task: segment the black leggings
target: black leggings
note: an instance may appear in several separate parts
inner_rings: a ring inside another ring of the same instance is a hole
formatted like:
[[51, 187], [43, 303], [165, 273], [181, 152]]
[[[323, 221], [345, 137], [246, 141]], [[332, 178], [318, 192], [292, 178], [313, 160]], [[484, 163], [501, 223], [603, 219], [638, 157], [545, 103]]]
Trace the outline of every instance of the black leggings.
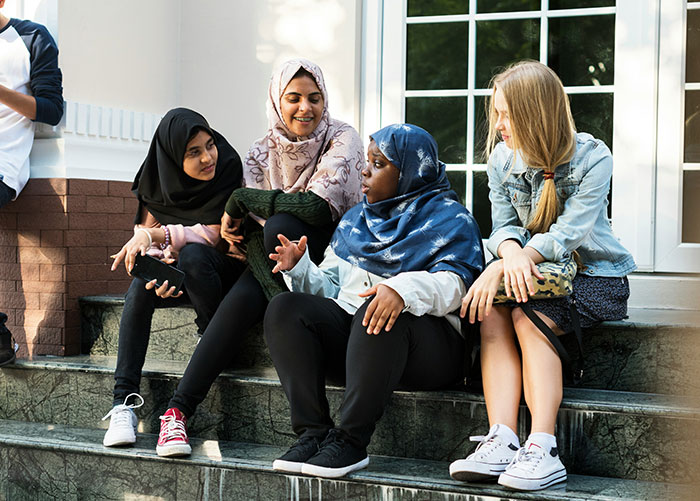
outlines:
[[330, 299], [302, 293], [283, 293], [272, 299], [265, 316], [265, 337], [282, 385], [290, 404], [292, 428], [297, 435], [322, 437], [334, 426], [325, 394], [326, 376], [345, 379], [346, 387], [337, 428], [343, 431], [357, 448], [366, 448], [393, 390], [400, 386], [416, 390], [430, 390], [446, 387], [461, 380], [464, 357], [463, 339], [445, 318], [427, 315], [418, 317], [408, 313], [401, 313], [391, 331], [369, 336], [361, 322], [369, 300], [352, 316]]
[[120, 322], [118, 352], [113, 395], [113, 405], [121, 404], [128, 394], [139, 391], [142, 370], [150, 338], [152, 317], [156, 308], [174, 307], [189, 304], [194, 306], [197, 317], [195, 321], [199, 332], [203, 332], [213, 316], [221, 300], [245, 267], [242, 263], [204, 244], [192, 243], [183, 247], [179, 253], [177, 267], [185, 273], [184, 294], [177, 298], [159, 298], [152, 289], [147, 291], [144, 279], [134, 278], [125, 297], [125, 303]]
[[[250, 328], [263, 319], [268, 302], [262, 288], [248, 267], [231, 288], [221, 302], [204, 333], [191, 358], [184, 374], [168, 406], [178, 408], [188, 417], [195, 413], [196, 408], [204, 399], [217, 376], [230, 365], [234, 354]], [[310, 257], [315, 262], [320, 262], [333, 230], [331, 227], [319, 228], [311, 226], [288, 214], [276, 214], [267, 220], [264, 229], [265, 251], [270, 254], [278, 243], [277, 234], [283, 234], [292, 241], [307, 235]]]

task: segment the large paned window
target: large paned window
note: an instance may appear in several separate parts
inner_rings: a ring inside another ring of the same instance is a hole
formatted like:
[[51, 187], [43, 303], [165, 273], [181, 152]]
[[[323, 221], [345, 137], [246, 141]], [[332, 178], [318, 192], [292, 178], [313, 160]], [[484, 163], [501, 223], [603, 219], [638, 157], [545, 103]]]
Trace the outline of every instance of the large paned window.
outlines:
[[449, 180], [465, 205], [471, 209], [485, 238], [491, 233], [491, 222], [484, 153], [486, 126], [485, 104], [491, 78], [510, 63], [524, 59], [540, 60], [559, 74], [570, 97], [573, 114], [578, 130], [588, 132], [603, 140], [612, 148], [615, 65], [615, 0], [407, 0], [405, 4], [405, 77], [403, 83], [403, 120], [425, 127], [438, 141], [440, 158], [447, 164]]
[[684, 124], [682, 196], [682, 224], [681, 241], [685, 243], [700, 243], [700, 177], [700, 0], [689, 0], [687, 14], [687, 30], [686, 45], [684, 95], [685, 99]]
[[659, 54], [659, 92], [658, 162], [656, 212], [657, 226], [655, 252], [655, 270], [662, 271], [700, 272], [700, 167], [700, 1], [688, 1], [667, 2], [661, 13]]

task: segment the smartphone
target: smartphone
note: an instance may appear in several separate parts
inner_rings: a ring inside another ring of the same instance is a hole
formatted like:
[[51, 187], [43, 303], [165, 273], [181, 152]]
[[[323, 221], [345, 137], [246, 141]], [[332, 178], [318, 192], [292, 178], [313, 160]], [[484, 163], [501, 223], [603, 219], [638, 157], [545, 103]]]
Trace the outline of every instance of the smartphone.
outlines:
[[160, 287], [167, 279], [169, 287], [176, 286], [175, 294], [180, 291], [185, 275], [182, 271], [160, 260], [149, 255], [145, 255], [137, 254], [134, 266], [131, 272], [132, 275], [143, 279], [148, 282], [154, 279], [156, 280], [156, 286]]

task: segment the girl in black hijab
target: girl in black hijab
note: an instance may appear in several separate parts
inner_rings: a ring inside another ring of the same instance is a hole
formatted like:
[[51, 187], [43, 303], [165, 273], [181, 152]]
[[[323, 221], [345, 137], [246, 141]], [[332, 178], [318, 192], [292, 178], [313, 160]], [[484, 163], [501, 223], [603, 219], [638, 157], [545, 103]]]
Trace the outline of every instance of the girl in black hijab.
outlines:
[[220, 239], [220, 220], [230, 193], [241, 184], [242, 173], [240, 157], [222, 135], [212, 129], [200, 114], [186, 108], [176, 108], [166, 113], [157, 128], [147, 156], [136, 175], [132, 188], [139, 202], [135, 220], [134, 235], [113, 258], [112, 271], [123, 261], [127, 272], [131, 272], [137, 254], [147, 254], [177, 266], [185, 275], [183, 290], [175, 294], [167, 282], [156, 288], [155, 283], [134, 277], [126, 296], [120, 327], [113, 407], [104, 419], [112, 417], [103, 441], [105, 446], [127, 445], [135, 442], [136, 417], [132, 409], [143, 404], [143, 399], [138, 395], [141, 373], [149, 340], [151, 320], [155, 308], [192, 303], [197, 315], [196, 322], [199, 333], [203, 332], [223, 297], [245, 268], [234, 247]]

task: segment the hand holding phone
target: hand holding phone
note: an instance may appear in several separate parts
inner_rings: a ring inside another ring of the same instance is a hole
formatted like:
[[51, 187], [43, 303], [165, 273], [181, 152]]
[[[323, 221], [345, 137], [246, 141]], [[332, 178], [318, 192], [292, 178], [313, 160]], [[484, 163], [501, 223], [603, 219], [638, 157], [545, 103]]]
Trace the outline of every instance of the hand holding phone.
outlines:
[[141, 278], [147, 282], [155, 281], [156, 287], [161, 287], [164, 282], [168, 282], [169, 287], [175, 287], [173, 295], [179, 294], [185, 276], [184, 272], [160, 260], [149, 255], [144, 255], [138, 254], [135, 259], [135, 263], [131, 273], [134, 276]]

